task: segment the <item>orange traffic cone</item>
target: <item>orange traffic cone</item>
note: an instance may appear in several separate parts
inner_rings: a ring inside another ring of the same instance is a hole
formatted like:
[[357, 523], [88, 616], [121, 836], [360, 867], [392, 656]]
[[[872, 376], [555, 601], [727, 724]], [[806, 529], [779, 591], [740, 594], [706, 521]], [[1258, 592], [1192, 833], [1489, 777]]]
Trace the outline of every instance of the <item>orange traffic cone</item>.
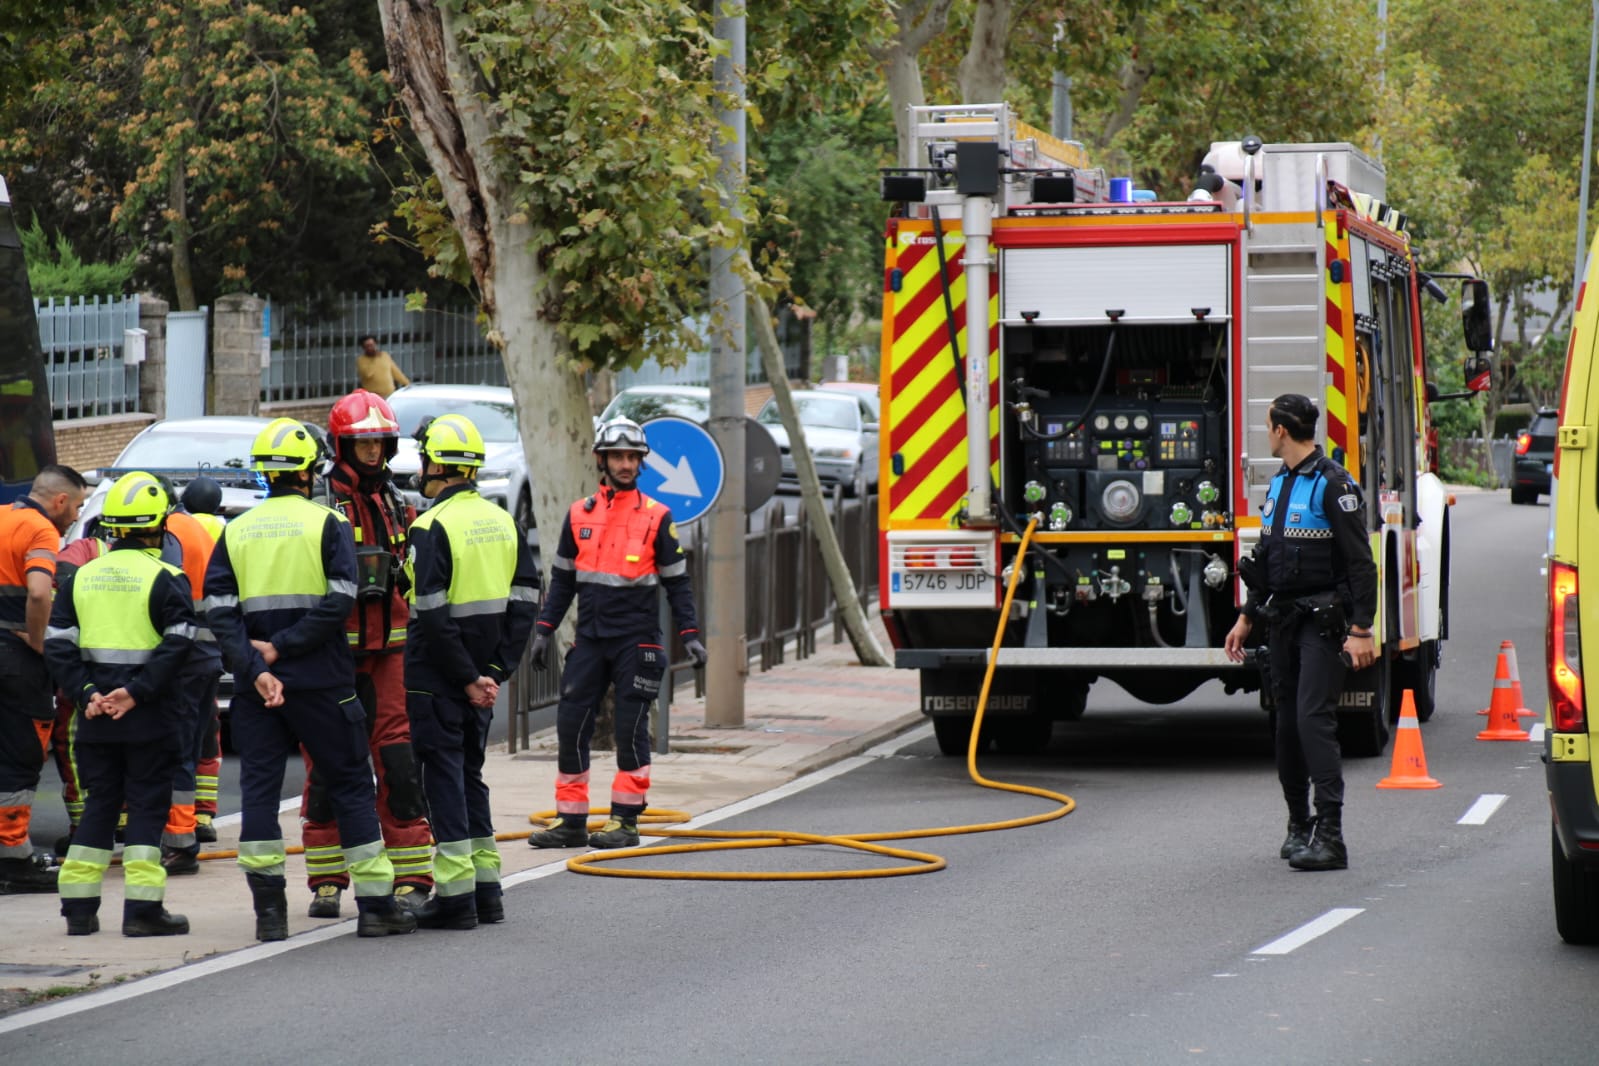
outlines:
[[1375, 784], [1378, 789], [1432, 789], [1441, 787], [1441, 782], [1428, 775], [1419, 722], [1416, 715], [1412, 690], [1405, 689], [1401, 712], [1397, 725], [1390, 775]]
[[[1538, 713], [1526, 706], [1520, 685], [1518, 664], [1515, 650], [1512, 641], [1506, 640], [1501, 643], [1501, 654], [1507, 656], [1509, 665], [1509, 672], [1516, 717], [1537, 717]], [[1485, 708], [1476, 712], [1482, 716], [1489, 716], [1491, 708]]]
[[1476, 734], [1479, 741], [1528, 741], [1530, 736], [1517, 725], [1517, 699], [1513, 690], [1508, 656], [1502, 648], [1498, 657], [1491, 701], [1488, 728]]

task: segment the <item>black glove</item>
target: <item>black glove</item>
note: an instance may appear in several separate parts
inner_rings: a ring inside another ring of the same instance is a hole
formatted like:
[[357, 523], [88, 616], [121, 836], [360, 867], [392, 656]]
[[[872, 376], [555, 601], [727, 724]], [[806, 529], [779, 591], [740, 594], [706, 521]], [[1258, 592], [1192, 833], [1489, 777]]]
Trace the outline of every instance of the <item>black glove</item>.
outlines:
[[708, 654], [704, 644], [698, 638], [691, 638], [685, 641], [684, 647], [690, 657], [693, 661], [696, 668], [704, 666], [708, 658]]
[[541, 632], [536, 634], [531, 646], [529, 660], [532, 667], [537, 670], [543, 670], [547, 667], [548, 653], [550, 638], [548, 634]]

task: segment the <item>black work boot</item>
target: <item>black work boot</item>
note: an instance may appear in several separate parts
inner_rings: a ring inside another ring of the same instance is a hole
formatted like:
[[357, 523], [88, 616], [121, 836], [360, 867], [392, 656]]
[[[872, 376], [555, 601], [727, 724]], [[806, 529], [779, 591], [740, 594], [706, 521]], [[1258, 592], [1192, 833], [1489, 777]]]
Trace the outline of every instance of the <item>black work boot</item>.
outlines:
[[121, 933], [127, 937], [150, 937], [180, 935], [188, 934], [191, 928], [185, 916], [168, 913], [160, 903], [151, 906], [135, 907], [125, 907]]
[[357, 933], [358, 937], [378, 937], [411, 933], [418, 927], [417, 916], [409, 910], [400, 905], [391, 897], [379, 900], [377, 906], [363, 908], [358, 912]]
[[590, 835], [588, 843], [592, 847], [598, 849], [611, 849], [635, 847], [639, 845], [639, 835], [636, 815], [628, 816], [612, 816], [599, 831]]
[[1306, 847], [1294, 853], [1289, 859], [1290, 866], [1299, 870], [1313, 871], [1346, 869], [1348, 865], [1346, 847], [1341, 834], [1341, 808], [1337, 806], [1319, 806], [1310, 840]]
[[430, 887], [425, 884], [408, 882], [396, 884], [394, 897], [397, 904], [402, 908], [414, 914], [425, 904], [430, 894]]
[[[285, 886], [281, 883], [275, 884], [259, 882], [251, 878], [250, 883], [256, 918], [256, 939], [264, 942], [285, 940], [288, 936], [287, 905]], [[272, 878], [273, 881], [281, 882], [283, 878]]]
[[198, 846], [192, 848], [183, 848], [163, 847], [160, 861], [168, 876], [190, 875], [199, 873]]
[[479, 921], [475, 907], [474, 895], [439, 896], [435, 893], [415, 914], [417, 927], [430, 929], [465, 930], [475, 929]]
[[338, 884], [324, 883], [315, 888], [313, 898], [308, 908], [308, 916], [312, 918], [327, 919], [340, 917], [340, 901], [342, 889]]
[[478, 924], [496, 924], [504, 921], [505, 915], [502, 892], [497, 884], [488, 889], [480, 888], [475, 892], [476, 913]]
[[47, 859], [42, 861], [39, 855], [23, 858], [0, 858], [0, 894], [53, 893], [57, 891], [57, 879], [59, 868], [50, 865]]
[[548, 829], [530, 834], [529, 843], [532, 848], [568, 848], [588, 846], [590, 842], [586, 816], [572, 818], [563, 817]]
[[62, 913], [66, 920], [68, 936], [84, 936], [96, 933], [101, 929], [97, 912], [99, 899], [62, 900]]
[[215, 843], [218, 838], [213, 822], [214, 815], [207, 813], [196, 813], [196, 822], [195, 835], [198, 843]]
[[1309, 844], [1315, 822], [1314, 818], [1306, 816], [1302, 819], [1297, 819], [1291, 816], [1287, 828], [1287, 835], [1279, 851], [1279, 858], [1290, 859], [1294, 853], [1306, 848]]

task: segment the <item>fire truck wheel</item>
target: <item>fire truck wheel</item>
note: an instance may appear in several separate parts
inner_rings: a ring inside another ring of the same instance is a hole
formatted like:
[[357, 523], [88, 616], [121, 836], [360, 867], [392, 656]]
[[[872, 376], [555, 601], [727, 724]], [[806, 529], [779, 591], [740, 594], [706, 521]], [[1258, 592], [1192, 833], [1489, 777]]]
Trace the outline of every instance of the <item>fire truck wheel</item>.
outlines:
[[1553, 891], [1557, 929], [1563, 940], [1570, 944], [1589, 945], [1599, 943], [1599, 875], [1571, 861], [1565, 856], [1557, 833], [1552, 833]]
[[1393, 686], [1389, 697], [1388, 720], [1391, 724], [1397, 722], [1402, 706], [1403, 694], [1406, 689], [1411, 690], [1418, 722], [1428, 722], [1436, 708], [1436, 677], [1441, 658], [1440, 652], [1441, 646], [1438, 641], [1425, 641], [1417, 648], [1413, 658], [1401, 660], [1395, 664], [1393, 671]]
[[951, 717], [941, 716], [932, 718], [935, 736], [940, 752], [946, 756], [963, 756], [967, 754], [974, 719], [965, 717]]
[[1031, 715], [1024, 717], [1002, 719], [995, 722], [992, 728], [996, 748], [1002, 755], [1028, 755], [1040, 753], [1048, 748], [1053, 729], [1053, 720], [1043, 715]]

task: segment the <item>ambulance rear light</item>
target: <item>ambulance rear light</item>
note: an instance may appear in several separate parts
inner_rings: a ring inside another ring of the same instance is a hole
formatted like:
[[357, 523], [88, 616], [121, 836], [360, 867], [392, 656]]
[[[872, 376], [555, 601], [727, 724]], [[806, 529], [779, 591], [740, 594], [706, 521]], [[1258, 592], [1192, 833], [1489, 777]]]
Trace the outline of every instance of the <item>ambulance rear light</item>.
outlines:
[[1531, 446], [1532, 438], [1530, 432], [1523, 431], [1518, 434], [1515, 446], [1515, 454], [1519, 456], [1527, 454]]
[[1568, 564], [1551, 563], [1550, 570], [1549, 616], [1546, 632], [1546, 660], [1554, 730], [1563, 733], [1579, 733], [1587, 731], [1581, 664], [1581, 650], [1577, 568]]

